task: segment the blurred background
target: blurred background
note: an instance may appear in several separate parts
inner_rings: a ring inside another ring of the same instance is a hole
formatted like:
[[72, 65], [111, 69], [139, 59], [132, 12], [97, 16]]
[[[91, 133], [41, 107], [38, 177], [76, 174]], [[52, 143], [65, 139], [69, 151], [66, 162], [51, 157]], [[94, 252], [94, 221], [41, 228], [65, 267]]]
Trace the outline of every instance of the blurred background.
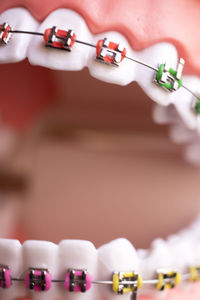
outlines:
[[158, 236], [165, 237], [186, 225], [196, 216], [200, 208], [199, 197], [199, 169], [183, 161], [181, 154], [181, 147], [173, 144], [169, 139], [167, 126], [159, 126], [153, 123], [151, 116], [153, 103], [135, 83], [123, 87], [109, 84], [96, 80], [90, 76], [87, 69], [79, 72], [68, 72], [54, 71], [29, 65], [27, 60], [16, 64], [0, 65], [1, 74], [0, 123], [0, 237], [13, 237], [21, 239], [43, 239], [55, 242], [70, 238], [91, 240], [97, 247], [115, 238], [126, 237], [137, 247], [149, 247], [150, 242]]

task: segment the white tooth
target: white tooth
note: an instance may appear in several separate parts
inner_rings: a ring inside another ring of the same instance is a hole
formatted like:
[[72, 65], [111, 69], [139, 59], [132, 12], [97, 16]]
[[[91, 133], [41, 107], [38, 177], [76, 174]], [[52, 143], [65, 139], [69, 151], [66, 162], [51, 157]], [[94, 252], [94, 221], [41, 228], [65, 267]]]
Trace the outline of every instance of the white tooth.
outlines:
[[[177, 111], [188, 128], [192, 129], [196, 129], [198, 126], [198, 118], [197, 116], [192, 108], [192, 104], [195, 99], [195, 98], [192, 94], [187, 91], [182, 87], [179, 90], [173, 93], [174, 96], [173, 101]], [[189, 88], [195, 93], [196, 93], [197, 89], [200, 85], [200, 81], [197, 77], [191, 76], [183, 76], [183, 85]]]
[[196, 166], [200, 166], [200, 139], [198, 135], [196, 138], [196, 141], [191, 144], [187, 146], [184, 152], [184, 156], [186, 160], [192, 164], [194, 164]]
[[[166, 43], [158, 43], [142, 51], [138, 52], [138, 59], [157, 68], [159, 64], [167, 63], [171, 68], [176, 68], [177, 64], [177, 53], [176, 49], [172, 44]], [[153, 83], [154, 77], [155, 79], [156, 72], [144, 66], [137, 64], [137, 70], [136, 68], [137, 77], [137, 81], [144, 90], [147, 95], [153, 100], [158, 103], [165, 106], [173, 102], [174, 93], [167, 92], [160, 87]]]
[[[90, 59], [88, 63], [88, 67], [91, 75], [96, 78], [106, 82], [122, 85], [126, 85], [133, 81], [135, 78], [135, 64], [129, 60], [125, 58], [122, 62], [120, 62], [118, 67], [109, 65], [106, 64], [96, 60], [96, 52], [94, 48], [90, 53]], [[110, 41], [121, 45], [126, 48], [127, 52], [127, 56], [134, 57], [135, 53], [131, 48], [126, 39], [120, 33], [114, 32], [104, 32], [103, 34], [95, 35], [93, 39], [95, 41], [92, 43], [96, 45], [97, 41], [106, 38]]]
[[[68, 269], [86, 269], [91, 276], [95, 278], [96, 274], [97, 264], [97, 251], [95, 247], [92, 243], [88, 241], [76, 240], [64, 240], [59, 243], [59, 270], [58, 279], [64, 279], [67, 273]], [[60, 295], [63, 299], [65, 298], [74, 300], [81, 299], [95, 299], [96, 295], [96, 287], [92, 286], [90, 290], [89, 290], [84, 293], [74, 292], [70, 292], [65, 289], [63, 285], [60, 289]]]
[[[53, 243], [44, 241], [26, 241], [23, 245], [23, 251], [24, 267], [23, 265], [24, 271], [24, 277], [28, 271], [29, 268], [41, 268], [48, 269], [48, 270], [51, 274], [53, 279], [57, 279], [58, 274], [57, 265], [58, 250], [58, 246]], [[52, 282], [51, 289], [48, 291], [38, 292], [29, 290], [29, 294], [32, 298], [31, 299], [41, 300], [44, 299], [52, 299], [54, 300], [56, 297], [58, 292], [58, 288], [57, 284], [53, 283]]]
[[[192, 248], [191, 250], [194, 255], [194, 260], [192, 266], [198, 266], [200, 262], [200, 215], [197, 216], [197, 217], [191, 224], [188, 228], [182, 230], [179, 235], [182, 239], [183, 240], [187, 241], [191, 246]], [[192, 261], [191, 262], [192, 264]]]
[[166, 124], [175, 123], [177, 120], [178, 116], [177, 112], [172, 104], [166, 107], [167, 106], [162, 106], [158, 104], [156, 104], [153, 109], [152, 116], [154, 121], [159, 124]]
[[172, 265], [176, 267], [177, 271], [178, 271], [182, 274], [188, 273], [188, 267], [194, 265], [195, 260], [194, 251], [194, 247], [193, 243], [191, 243], [186, 239], [182, 236], [177, 235], [173, 235], [168, 238], [167, 243], [172, 261]]
[[171, 263], [171, 259], [169, 253], [169, 251], [167, 245], [165, 241], [161, 239], [157, 239], [152, 242], [148, 255], [146, 253], [146, 257], [141, 260], [140, 265], [140, 269], [144, 279], [151, 279], [155, 277], [156, 271], [158, 269], [167, 268], [172, 267]]
[[[198, 129], [198, 127], [200, 132], [200, 120], [199, 116], [195, 114], [194, 109], [192, 106], [195, 101], [196, 98], [189, 92], [183, 87], [180, 88], [180, 89], [174, 92], [173, 92], [169, 95], [171, 100], [170, 100], [174, 105], [179, 116], [182, 120], [184, 126], [188, 127], [188, 129]], [[166, 119], [166, 122], [174, 122], [174, 116], [169, 116], [169, 114], [168, 110], [164, 111], [164, 107], [163, 109], [157, 106], [156, 106], [154, 111], [153, 113], [153, 117], [155, 121], [162, 124]], [[185, 86], [198, 95], [197, 89], [200, 85], [200, 79], [194, 76], [183, 76], [183, 82], [184, 86]]]
[[[152, 242], [148, 255], [146, 253], [145, 257], [140, 260], [140, 271], [144, 280], [155, 279], [156, 277], [156, 271], [159, 269], [171, 268], [172, 267], [172, 262], [169, 251], [167, 245], [165, 241], [161, 239], [157, 239]], [[162, 298], [165, 294], [165, 292], [163, 292], [156, 290], [155, 285], [145, 285], [144, 287], [143, 285], [142, 293], [146, 294], [150, 293]]]
[[169, 133], [169, 135], [172, 140], [173, 141], [179, 144], [182, 144], [190, 142], [195, 139], [196, 135], [196, 133], [195, 131], [190, 129], [185, 126], [184, 125], [182, 122], [177, 120], [177, 124], [173, 124], [170, 128]]
[[[198, 245], [196, 240], [186, 232], [184, 233], [176, 235], [172, 235], [168, 240], [168, 244], [171, 257], [174, 265], [176, 264], [176, 268], [180, 274], [188, 274], [189, 272], [189, 268], [193, 266], [197, 266], [199, 264], [199, 260], [198, 260], [200, 256], [198, 252], [200, 249]], [[191, 284], [189, 281], [185, 281], [180, 283], [180, 285], [182, 289], [187, 290], [191, 288]]]
[[200, 260], [200, 244], [199, 240], [195, 243], [194, 247], [195, 257], [195, 263], [191, 266], [199, 266]]
[[[29, 44], [31, 39], [31, 35], [25, 34], [21, 34], [13, 33], [11, 37], [11, 39], [7, 45], [2, 44], [1, 46], [0, 44], [0, 62], [3, 63], [7, 63], [16, 62], [22, 60], [26, 58], [27, 50]], [[2, 24], [6, 21], [12, 28], [12, 30], [17, 30], [36, 31], [37, 27], [38, 27], [38, 23], [25, 8], [13, 8], [13, 9], [9, 9], [3, 12], [0, 16], [0, 24]]]
[[[98, 250], [98, 259], [99, 263], [98, 270], [98, 278], [101, 280], [112, 280], [113, 272], [124, 271], [134, 271], [138, 272], [138, 268], [139, 260], [135, 249], [129, 241], [125, 239], [121, 238], [113, 241], [100, 247]], [[130, 295], [129, 294], [119, 295], [115, 294], [112, 290], [112, 286], [103, 286], [103, 285], [99, 287], [99, 292], [101, 296], [101, 299], [129, 299]]]
[[[19, 241], [15, 240], [7, 239], [0, 239], [0, 264], [3, 265], [7, 265], [11, 270], [13, 279], [14, 278], [18, 278], [22, 276], [22, 247]], [[19, 282], [13, 281], [11, 287], [7, 289], [0, 288], [0, 293], [1, 299], [9, 300], [13, 300], [19, 297], [19, 298], [27, 296], [26, 295], [26, 291], [23, 282]]]
[[[90, 47], [75, 43], [73, 47], [71, 52], [63, 50], [48, 48], [50, 47], [45, 47], [45, 43], [42, 37], [36, 37], [38, 36], [32, 38], [28, 52], [28, 57], [31, 64], [44, 66], [52, 69], [63, 70], [80, 70], [87, 65], [88, 56], [90, 51], [94, 50]], [[60, 29], [65, 30], [72, 29], [76, 35], [78, 40], [87, 41], [89, 42], [92, 41], [91, 35], [84, 20], [80, 15], [73, 11], [69, 9], [58, 9], [51, 13], [43, 22], [38, 29], [38, 31], [43, 33], [47, 29], [56, 26]]]
[[[144, 90], [147, 95], [152, 99], [158, 103], [165, 106], [170, 104], [174, 104], [176, 108], [178, 113], [190, 129], [194, 129], [197, 128], [197, 117], [194, 112], [192, 108], [192, 103], [194, 100], [194, 96], [190, 93], [183, 87], [174, 92], [170, 93], [157, 86], [152, 82], [155, 77], [156, 72], [146, 68], [139, 65], [137, 67], [137, 80], [140, 85]], [[147, 63], [157, 67], [159, 63], [160, 64], [166, 62], [172, 68], [176, 69], [177, 65], [177, 53], [176, 48], [172, 45], [168, 43], [159, 43], [148, 48], [138, 53], [138, 58]], [[198, 78], [193, 76], [183, 76], [183, 85], [191, 89], [195, 93], [200, 83]], [[154, 114], [154, 118], [157, 122], [162, 123], [162, 117], [168, 121], [168, 117], [162, 111], [158, 111], [158, 107]], [[160, 117], [159, 113], [163, 113]]]
[[144, 249], [139, 249], [138, 248], [137, 253], [139, 260], [145, 259], [148, 255], [148, 250]]
[[199, 241], [200, 237], [200, 215], [197, 216], [197, 217], [190, 226], [189, 229], [192, 235], [193, 234]]
[[[199, 249], [197, 245], [197, 241], [194, 237], [192, 233], [187, 229], [186, 229], [176, 235], [172, 235], [168, 237], [168, 241], [167, 242], [172, 259], [173, 265], [177, 266], [176, 267], [176, 270], [182, 274], [188, 274], [189, 272], [189, 268], [193, 266], [197, 266], [199, 263], [198, 258], [200, 257], [198, 251]], [[185, 290], [187, 290], [191, 288], [191, 284], [189, 281], [185, 281], [180, 283], [181, 288]]]

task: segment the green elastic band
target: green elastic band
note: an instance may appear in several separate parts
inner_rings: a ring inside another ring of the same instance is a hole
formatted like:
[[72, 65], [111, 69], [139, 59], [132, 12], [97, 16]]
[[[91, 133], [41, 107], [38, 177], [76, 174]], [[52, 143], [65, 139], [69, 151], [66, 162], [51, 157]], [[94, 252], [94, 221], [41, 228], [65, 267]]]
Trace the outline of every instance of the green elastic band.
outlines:
[[200, 98], [199, 96], [195, 106], [195, 110], [196, 114], [200, 114]]
[[165, 66], [165, 64], [161, 64], [158, 69], [156, 76], [156, 79], [159, 84], [159, 82], [162, 76]]
[[[160, 81], [165, 68], [165, 64], [161, 64], [158, 69], [157, 73], [156, 74], [156, 80], [158, 84], [160, 87], [164, 87], [168, 89], [169, 90], [173, 90], [173, 88], [172, 84], [168, 82], [162, 83], [158, 82]], [[178, 87], [179, 89], [182, 85], [182, 78], [178, 80], [176, 79], [177, 71], [176, 71], [171, 68], [169, 70], [170, 76], [171, 74], [174, 78], [174, 79], [178, 81]]]

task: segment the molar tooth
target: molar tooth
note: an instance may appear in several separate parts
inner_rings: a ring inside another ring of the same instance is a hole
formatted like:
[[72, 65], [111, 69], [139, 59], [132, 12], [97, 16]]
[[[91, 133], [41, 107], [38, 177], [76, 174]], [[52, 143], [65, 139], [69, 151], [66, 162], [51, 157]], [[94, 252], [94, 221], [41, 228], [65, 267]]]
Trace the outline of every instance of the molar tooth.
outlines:
[[[59, 243], [59, 270], [58, 279], [64, 279], [67, 273], [68, 269], [86, 269], [90, 275], [94, 278], [96, 277], [97, 261], [97, 251], [95, 247], [92, 243], [88, 241], [78, 240], [64, 240]], [[85, 292], [70, 292], [66, 290], [63, 283], [63, 285], [60, 289], [60, 295], [63, 300], [66, 296], [67, 299], [95, 299], [96, 295], [97, 295], [96, 291], [96, 287], [94, 284], [91, 289]]]
[[[24, 264], [23, 268], [24, 272], [24, 276], [27, 276], [26, 275], [29, 270], [29, 268], [40, 269], [48, 269], [49, 273], [52, 275], [52, 279], [57, 279], [58, 274], [57, 265], [57, 256], [58, 246], [53, 243], [44, 241], [26, 241], [23, 245], [23, 254]], [[57, 292], [58, 286], [54, 283], [53, 282], [49, 291], [41, 291], [43, 292], [33, 291], [29, 290], [29, 296], [31, 296], [31, 299], [39, 300], [46, 299], [53, 300], [57, 297], [58, 291]]]
[[[31, 39], [31, 35], [13, 33], [11, 37], [11, 39], [7, 45], [0, 45], [0, 63], [6, 63], [17, 62], [22, 60], [26, 58], [27, 50], [29, 44]], [[9, 9], [3, 12], [0, 16], [0, 24], [2, 24], [6, 22], [11, 26], [13, 30], [19, 30], [36, 31], [37, 27], [38, 27], [38, 23], [25, 8], [13, 8], [13, 9]]]
[[[45, 43], [42, 37], [33, 37], [28, 51], [28, 58], [31, 64], [35, 65], [39, 65], [53, 69], [62, 70], [80, 70], [87, 65], [88, 56], [90, 51], [95, 50], [90, 47], [75, 43], [71, 52], [63, 50], [48, 48], [50, 47], [45, 47]], [[75, 32], [77, 39], [88, 42], [92, 41], [91, 35], [84, 20], [80, 15], [73, 11], [69, 9], [57, 9], [48, 16], [40, 26], [38, 29], [39, 32], [43, 32], [47, 29], [55, 26], [59, 29], [68, 31], [67, 30], [71, 29]]]
[[[181, 274], [188, 274], [190, 270], [190, 267], [197, 267], [197, 259], [199, 256], [198, 251], [196, 252], [196, 246], [198, 250], [196, 241], [195, 242], [193, 238], [186, 230], [181, 233], [177, 235], [172, 235], [169, 237], [167, 242], [169, 247], [170, 254], [172, 258], [173, 265], [177, 266], [176, 267], [176, 270]], [[189, 290], [191, 286], [190, 281], [186, 280], [188, 281], [181, 282], [180, 285], [183, 290]]]
[[166, 106], [162, 106], [158, 104], [156, 104], [153, 109], [152, 116], [154, 121], [159, 124], [167, 124], [174, 123], [176, 122], [178, 117], [179, 117], [177, 112], [173, 105]]
[[189, 240], [181, 237], [183, 236], [176, 235], [172, 235], [168, 238], [167, 242], [171, 258], [172, 258], [172, 265], [177, 267], [175, 268], [182, 274], [188, 273], [188, 268], [192, 265], [194, 265], [195, 260], [194, 249], [194, 245], [188, 241]]
[[[171, 257], [166, 242], [163, 240], [158, 238], [152, 242], [151, 247], [149, 251], [140, 261], [140, 271], [142, 276], [144, 280], [155, 279], [156, 277], [156, 271], [159, 269], [165, 269], [173, 268]], [[160, 298], [164, 297], [166, 293], [162, 291], [162, 292], [157, 290], [155, 286], [156, 285], [145, 285], [144, 287], [143, 285], [142, 293], [148, 295], [149, 293], [155, 295]]]
[[[98, 263], [99, 261], [98, 270], [98, 276], [99, 280], [112, 280], [113, 272], [123, 271], [127, 272], [128, 271], [133, 271], [138, 272], [138, 266], [139, 260], [135, 249], [129, 241], [125, 239], [121, 238], [122, 239], [117, 239], [109, 243], [102, 246], [98, 249]], [[99, 293], [101, 296], [101, 298], [108, 299], [127, 299], [131, 298], [129, 294], [119, 295], [115, 294], [112, 290], [112, 286], [103, 286], [103, 285], [99, 287]]]
[[[153, 78], [155, 78], [156, 72], [141, 66], [137, 65], [137, 70], [138, 77], [136, 79], [147, 95], [152, 99], [158, 103], [165, 106], [171, 104], [175, 106], [178, 113], [185, 124], [191, 129], [195, 129], [200, 126], [197, 121], [197, 117], [192, 108], [192, 103], [194, 100], [194, 96], [183, 87], [180, 87], [178, 90], [171, 93], [165, 91], [162, 87], [156, 86], [153, 82]], [[160, 64], [167, 62], [170, 67], [176, 70], [177, 64], [177, 53], [176, 49], [172, 44], [166, 43], [159, 43], [148, 48], [138, 53], [138, 58], [143, 61], [151, 65], [156, 67]], [[183, 76], [183, 85], [191, 89], [194, 93], [199, 85], [199, 78], [192, 76]], [[162, 122], [162, 116], [160, 119], [158, 112], [158, 107], [154, 112], [154, 119], [159, 122]]]
[[[192, 106], [196, 98], [182, 86], [181, 88], [174, 92], [170, 94], [165, 91], [165, 96], [168, 97], [168, 100], [164, 98], [165, 102], [159, 103], [165, 105], [171, 102], [175, 108], [176, 113], [183, 123], [188, 129], [200, 131], [200, 127], [199, 116], [195, 112], [194, 108]], [[175, 113], [171, 113], [171, 117], [169, 114], [169, 108], [161, 108], [158, 106], [156, 106], [153, 112], [153, 117], [155, 122], [163, 124], [168, 123], [174, 123], [175, 119]], [[200, 85], [200, 79], [194, 76], [183, 76], [183, 84], [192, 91], [197, 94], [197, 89]], [[148, 94], [153, 100], [153, 89], [148, 88], [151, 93], [152, 91], [152, 95]], [[143, 89], [147, 92], [145, 88]], [[142, 82], [139, 83], [142, 85]], [[155, 101], [157, 101], [156, 99], [155, 97]]]
[[152, 242], [151, 247], [148, 254], [145, 258], [141, 260], [140, 265], [141, 270], [144, 279], [152, 279], [155, 275], [156, 270], [162, 268], [168, 268], [172, 266], [171, 264], [171, 260], [166, 242], [163, 240], [158, 238]]
[[195, 252], [194, 261], [194, 266], [199, 266], [200, 264], [200, 241], [198, 240], [199, 241], [195, 241], [194, 248], [194, 254]]
[[[92, 49], [94, 50], [90, 52], [90, 58], [88, 62], [88, 66], [90, 73], [90, 75], [96, 78], [106, 82], [122, 85], [126, 85], [133, 81], [135, 77], [135, 68], [134, 63], [129, 60], [125, 58], [120, 62], [118, 67], [117, 67], [100, 62], [96, 59], [96, 50]], [[107, 38], [109, 42], [113, 42], [117, 44], [120, 44], [120, 47], [125, 47], [127, 51], [127, 56], [134, 57], [134, 52], [131, 48], [126, 39], [120, 33], [116, 32], [112, 31], [114, 32], [105, 32], [98, 35], [94, 35], [93, 42], [96, 46], [98, 40], [102, 40], [103, 38]]]
[[191, 224], [189, 228], [189, 230], [193, 236], [194, 235], [199, 241], [200, 237], [200, 216], [199, 214], [196, 218]]
[[199, 136], [196, 136], [196, 140], [192, 143], [186, 146], [184, 153], [184, 156], [186, 160], [195, 166], [200, 166], [200, 140]]
[[[194, 102], [195, 98], [192, 94], [187, 91], [182, 87], [177, 91], [177, 92], [175, 96], [174, 97], [173, 102], [176, 108], [176, 109], [182, 120], [189, 129], [196, 129], [200, 128], [200, 124], [198, 122], [198, 116], [194, 111], [192, 107], [192, 103]], [[200, 79], [194, 76], [183, 76], [183, 83], [186, 87], [191, 89], [194, 93], [196, 93], [199, 86], [200, 86]]]
[[177, 124], [173, 124], [170, 128], [169, 133], [169, 137], [170, 135], [171, 140], [179, 144], [182, 144], [190, 142], [195, 139], [196, 135], [196, 133], [195, 131], [190, 129], [185, 126], [184, 125], [181, 121], [182, 120], [177, 120]]
[[[12, 278], [17, 278], [21, 277], [22, 265], [22, 247], [19, 241], [15, 240], [5, 239], [0, 239], [0, 264], [3, 265], [7, 265], [10, 269], [12, 273]], [[27, 296], [26, 295], [26, 291], [23, 282], [19, 282], [13, 281], [11, 286], [12, 287], [3, 289], [4, 288], [0, 288], [0, 295], [2, 299], [9, 300], [13, 300], [19, 297], [19, 298]]]

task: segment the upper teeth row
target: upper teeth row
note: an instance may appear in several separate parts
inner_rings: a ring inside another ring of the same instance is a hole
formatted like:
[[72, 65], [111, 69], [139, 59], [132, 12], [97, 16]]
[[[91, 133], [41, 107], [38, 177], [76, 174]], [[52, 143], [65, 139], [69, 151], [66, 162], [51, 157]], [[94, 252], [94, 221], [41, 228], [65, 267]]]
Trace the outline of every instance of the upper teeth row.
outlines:
[[46, 29], [44, 33], [35, 32], [20, 30], [12, 30], [11, 26], [5, 22], [0, 26], [0, 42], [6, 45], [9, 41], [12, 33], [31, 34], [43, 36], [46, 46], [51, 48], [64, 50], [71, 51], [74, 43], [81, 43], [81, 44], [96, 48], [96, 59], [99, 61], [109, 65], [115, 66], [119, 66], [119, 64], [125, 58], [147, 67], [155, 71], [156, 71], [154, 82], [160, 87], [166, 90], [171, 92], [176, 91], [181, 87], [185, 88], [188, 91], [194, 96], [195, 100], [196, 101], [192, 101], [191, 106], [196, 114], [200, 114], [200, 96], [195, 94], [191, 89], [185, 86], [182, 82], [182, 75], [183, 69], [185, 62], [183, 58], [180, 58], [176, 71], [168, 66], [164, 63], [159, 65], [158, 68], [137, 59], [126, 56], [127, 52], [126, 48], [119, 43], [115, 43], [112, 41], [110, 41], [106, 38], [98, 41], [96, 45], [84, 41], [76, 40], [76, 34], [70, 29], [66, 30], [60, 29], [55, 26], [49, 29]]

